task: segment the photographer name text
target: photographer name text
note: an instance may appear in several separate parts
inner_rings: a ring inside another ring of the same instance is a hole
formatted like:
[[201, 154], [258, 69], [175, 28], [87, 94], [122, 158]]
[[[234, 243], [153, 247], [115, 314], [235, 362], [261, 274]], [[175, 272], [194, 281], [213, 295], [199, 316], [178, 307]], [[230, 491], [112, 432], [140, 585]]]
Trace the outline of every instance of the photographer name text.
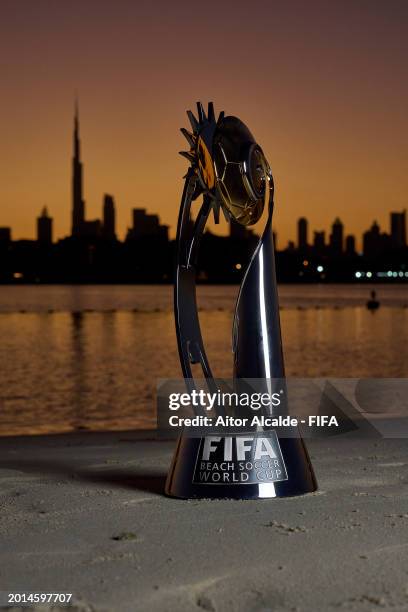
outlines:
[[284, 427], [289, 428], [298, 426], [302, 424], [312, 427], [338, 427], [338, 422], [335, 416], [321, 415], [311, 415], [304, 419], [299, 419], [292, 416], [284, 416], [280, 415], [275, 417], [267, 416], [240, 417], [228, 416], [219, 416], [215, 418], [201, 415], [193, 417], [181, 417], [177, 415], [170, 415], [169, 422], [170, 427], [197, 428], [230, 427], [236, 428], [259, 427], [277, 428]]

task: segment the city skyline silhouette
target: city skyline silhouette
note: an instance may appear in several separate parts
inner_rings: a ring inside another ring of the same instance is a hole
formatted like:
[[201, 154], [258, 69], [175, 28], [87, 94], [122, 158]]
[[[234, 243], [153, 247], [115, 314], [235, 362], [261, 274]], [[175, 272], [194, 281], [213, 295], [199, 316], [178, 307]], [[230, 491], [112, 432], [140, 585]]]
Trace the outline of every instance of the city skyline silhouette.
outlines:
[[[116, 212], [114, 195], [103, 194], [102, 219], [90, 220], [86, 218], [86, 201], [84, 193], [84, 166], [81, 155], [80, 117], [78, 99], [75, 98], [74, 108], [71, 186], [71, 231], [69, 236], [86, 239], [98, 239], [102, 238], [117, 239], [116, 224]], [[297, 248], [301, 250], [313, 246], [320, 252], [326, 247], [333, 247], [336, 254], [358, 252], [359, 237], [344, 233], [344, 225], [338, 216], [331, 226], [331, 233], [321, 230], [313, 230], [313, 240], [309, 240], [309, 220], [305, 217], [300, 217], [297, 222], [297, 240], [289, 240], [287, 245], [277, 244], [278, 231], [275, 227], [275, 248], [281, 250]], [[369, 233], [368, 240], [372, 242], [368, 249], [375, 252], [379, 244], [385, 244], [388, 236], [394, 243], [394, 247], [402, 248], [406, 247], [406, 209], [401, 212], [389, 211], [390, 217], [389, 235], [386, 229], [382, 231], [376, 219], [366, 229], [361, 238], [361, 252], [366, 251], [365, 236]], [[133, 208], [133, 227], [129, 227], [123, 239], [133, 236], [143, 236], [147, 229], [152, 226], [165, 229], [164, 234], [167, 241], [168, 238], [167, 226], [160, 225], [159, 218], [155, 213], [147, 212], [145, 208]], [[48, 214], [48, 206], [43, 206], [41, 215], [37, 219], [37, 242], [53, 243], [53, 217]], [[6, 238], [9, 230], [8, 240], [13, 240], [12, 228], [0, 225], [0, 237]], [[243, 237], [247, 231], [240, 232], [234, 225], [228, 231], [237, 237]], [[154, 227], [151, 235], [157, 235]]]
[[[214, 101], [216, 110], [236, 115], [249, 125], [271, 164], [276, 188], [274, 223], [282, 246], [295, 237], [295, 219], [305, 215], [314, 229], [328, 231], [337, 214], [346, 225], [347, 231], [358, 236], [375, 220], [388, 231], [388, 211], [407, 207], [408, 179], [405, 166], [408, 83], [405, 77], [408, 46], [408, 5], [404, 2], [373, 4], [364, 0], [349, 5], [346, 11], [342, 2], [279, 3], [260, 0], [256, 8], [239, 0], [232, 7], [211, 2], [197, 21], [184, 0], [167, 11], [163, 2], [148, 4], [122, 1], [120, 11], [108, 1], [61, 5], [47, 0], [21, 10], [10, 2], [3, 5], [0, 40], [7, 67], [2, 76], [2, 179], [0, 183], [1, 225], [13, 227], [14, 238], [34, 238], [35, 218], [45, 204], [54, 218], [55, 238], [66, 236], [71, 232], [69, 180], [72, 102], [76, 90], [80, 97], [84, 163], [87, 171], [84, 189], [88, 219], [99, 218], [103, 193], [115, 195], [118, 237], [123, 238], [132, 222], [130, 211], [134, 206], [156, 213], [174, 236], [182, 179], [187, 165], [177, 154], [184, 142], [178, 128], [185, 125], [185, 109], [192, 107], [197, 99]], [[191, 49], [190, 30], [200, 40], [210, 42]]]
[[[175, 241], [169, 239], [169, 227], [161, 223], [158, 215], [147, 212], [145, 208], [133, 208], [131, 212], [133, 224], [128, 229], [124, 240], [117, 239], [115, 195], [104, 193], [101, 217], [89, 220], [84, 192], [84, 165], [82, 161], [79, 108], [76, 99], [73, 120], [71, 187], [71, 233], [54, 241], [53, 220], [45, 206], [36, 220], [37, 230], [36, 240], [13, 240], [11, 227], [0, 226], [0, 282], [57, 283], [167, 283], [172, 281]], [[362, 280], [408, 281], [408, 258], [406, 222], [406, 211], [390, 213], [390, 232], [382, 231], [375, 220], [362, 236], [363, 258], [358, 252], [356, 236], [345, 233], [342, 221], [337, 216], [333, 221], [330, 234], [320, 230], [309, 233], [309, 221], [305, 216], [297, 219], [297, 239], [279, 248], [276, 229], [273, 234], [277, 256], [277, 277], [282, 282], [358, 282]], [[202, 254], [197, 267], [197, 280], [213, 283], [230, 283], [239, 282], [258, 240], [253, 227], [246, 228], [231, 220], [228, 236], [218, 236], [208, 229], [202, 239]]]

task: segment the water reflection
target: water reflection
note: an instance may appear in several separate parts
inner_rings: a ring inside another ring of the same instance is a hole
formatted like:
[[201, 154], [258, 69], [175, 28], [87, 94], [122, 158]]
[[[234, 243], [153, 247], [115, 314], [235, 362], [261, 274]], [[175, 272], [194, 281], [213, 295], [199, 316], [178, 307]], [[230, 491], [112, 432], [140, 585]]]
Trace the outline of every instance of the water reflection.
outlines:
[[[153, 426], [155, 422], [155, 389], [158, 378], [175, 378], [181, 376], [177, 354], [172, 310], [157, 312], [125, 312], [113, 310], [102, 312], [78, 309], [81, 301], [78, 296], [75, 310], [68, 312], [9, 313], [0, 315], [0, 433], [52, 432], [86, 428], [93, 429], [124, 429]], [[363, 306], [339, 309], [325, 308], [284, 309], [281, 316], [287, 376], [384, 377], [407, 377], [408, 355], [408, 309], [382, 307], [373, 314]], [[231, 339], [232, 308], [221, 310], [209, 308], [212, 302], [200, 313], [203, 335], [215, 376], [230, 377], [232, 370]]]
[[86, 386], [87, 366], [85, 357], [84, 334], [84, 313], [81, 311], [73, 311], [71, 315], [70, 327], [71, 331], [70, 370], [67, 375], [72, 379], [72, 392], [70, 404], [70, 411], [69, 420], [71, 428], [75, 430], [84, 428], [83, 420], [86, 413], [86, 407], [87, 390]]

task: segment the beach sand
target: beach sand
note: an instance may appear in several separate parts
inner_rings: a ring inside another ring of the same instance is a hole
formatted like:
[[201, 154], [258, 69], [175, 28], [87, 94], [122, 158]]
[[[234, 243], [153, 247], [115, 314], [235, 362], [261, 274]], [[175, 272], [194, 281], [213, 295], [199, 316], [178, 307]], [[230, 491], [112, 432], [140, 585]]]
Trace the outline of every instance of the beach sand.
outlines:
[[[9, 438], [0, 439], [0, 588], [3, 606], [7, 592], [73, 593], [74, 610], [161, 611], [243, 611], [408, 610], [408, 444], [406, 440], [334, 438], [307, 441], [319, 484], [318, 493], [295, 498], [254, 501], [185, 501], [166, 498], [162, 492], [175, 441], [162, 441], [145, 432], [116, 432]], [[31, 609], [50, 609], [38, 606]]]

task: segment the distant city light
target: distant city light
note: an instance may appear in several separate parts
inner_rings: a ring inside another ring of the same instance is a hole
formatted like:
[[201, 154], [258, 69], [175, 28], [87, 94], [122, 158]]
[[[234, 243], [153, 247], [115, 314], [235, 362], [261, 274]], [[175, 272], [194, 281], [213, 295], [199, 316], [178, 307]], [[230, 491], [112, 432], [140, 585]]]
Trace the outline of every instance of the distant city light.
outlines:
[[372, 272], [370, 271], [369, 270], [366, 274], [367, 277], [370, 278], [372, 277]]
[[235, 266], [236, 269], [239, 270], [243, 267], [242, 266], [240, 263], [236, 263]]
[[23, 278], [23, 273], [19, 272], [15, 272], [13, 275], [13, 276], [15, 279], [19, 279]]
[[388, 277], [392, 277], [393, 275], [392, 271], [388, 271], [387, 273]]
[[392, 275], [394, 278], [398, 277], [398, 272], [394, 271], [392, 274]]
[[309, 265], [309, 261], [308, 260], [304, 260], [303, 262], [303, 266], [307, 267]]
[[356, 273], [355, 271], [355, 276], [356, 278], [360, 278], [362, 275], [362, 273], [358, 271]]
[[324, 271], [324, 267], [320, 265], [318, 266], [317, 267], [317, 272], [321, 273], [322, 272]]

